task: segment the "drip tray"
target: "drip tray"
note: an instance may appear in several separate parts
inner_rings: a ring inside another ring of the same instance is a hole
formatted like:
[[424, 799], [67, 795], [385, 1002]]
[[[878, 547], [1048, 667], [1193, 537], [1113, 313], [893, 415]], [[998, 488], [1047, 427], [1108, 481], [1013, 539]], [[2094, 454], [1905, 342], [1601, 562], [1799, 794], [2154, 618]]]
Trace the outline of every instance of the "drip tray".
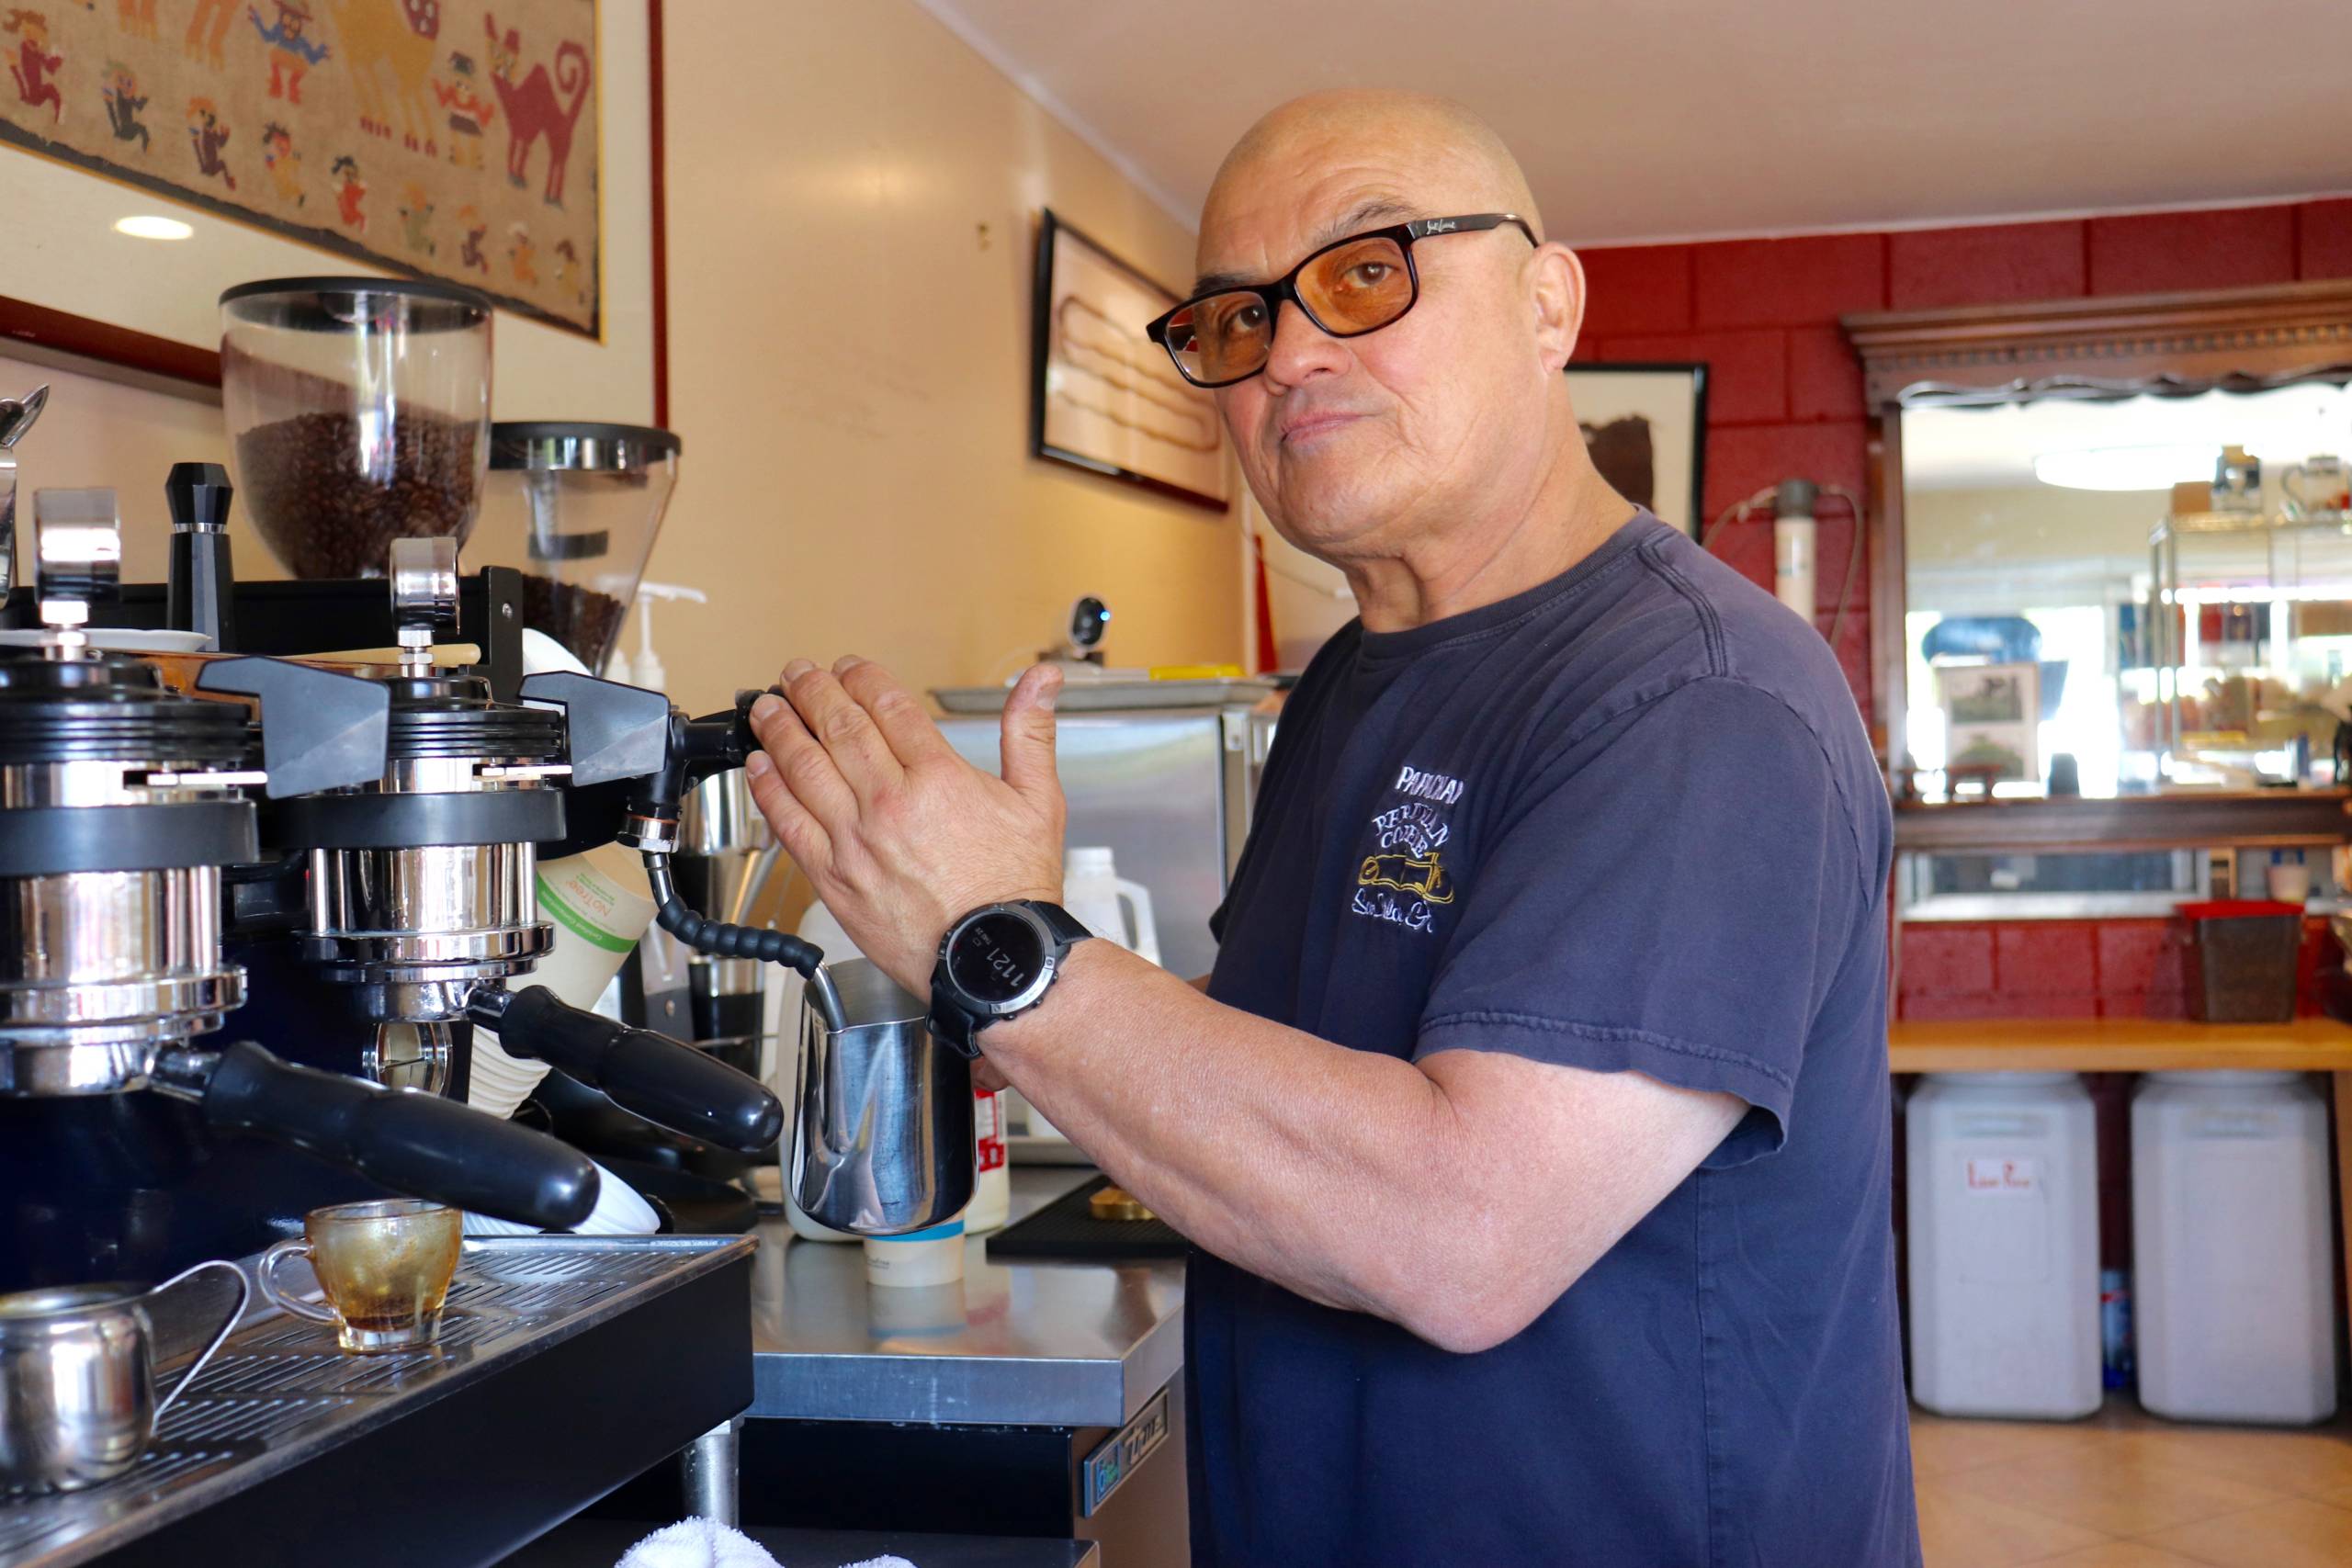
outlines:
[[749, 1237], [468, 1237], [435, 1347], [369, 1357], [342, 1354], [330, 1329], [269, 1312], [253, 1314], [168, 1413], [139, 1464], [118, 1480], [82, 1492], [10, 1501], [0, 1508], [0, 1568], [59, 1568], [104, 1557], [110, 1563], [277, 1560], [274, 1545], [307, 1541], [340, 1565], [491, 1562], [748, 1406], [751, 1397]]

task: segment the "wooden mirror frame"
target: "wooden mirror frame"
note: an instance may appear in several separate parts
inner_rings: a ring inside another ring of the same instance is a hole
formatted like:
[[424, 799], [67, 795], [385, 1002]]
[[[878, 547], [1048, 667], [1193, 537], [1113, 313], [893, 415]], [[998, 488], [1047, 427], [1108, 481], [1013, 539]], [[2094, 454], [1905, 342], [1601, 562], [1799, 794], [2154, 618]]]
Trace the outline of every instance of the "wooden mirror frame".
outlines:
[[2054, 398], [2114, 399], [2142, 394], [2188, 395], [2214, 389], [2257, 390], [2311, 379], [2352, 378], [2352, 278], [2218, 290], [1847, 315], [1840, 322], [1861, 363], [1869, 419], [1868, 476], [1872, 532], [1871, 664], [1883, 760], [1892, 776], [1905, 753], [1905, 561], [1900, 416], [1906, 409], [1934, 406], [1980, 406]]

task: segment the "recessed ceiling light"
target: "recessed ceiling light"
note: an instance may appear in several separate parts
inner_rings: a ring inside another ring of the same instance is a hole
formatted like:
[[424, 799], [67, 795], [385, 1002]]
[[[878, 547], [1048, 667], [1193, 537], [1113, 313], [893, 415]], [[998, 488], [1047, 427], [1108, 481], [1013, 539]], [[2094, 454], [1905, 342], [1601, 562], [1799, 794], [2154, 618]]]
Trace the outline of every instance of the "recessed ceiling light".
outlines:
[[2155, 446], [2115, 446], [2047, 452], [2034, 458], [2034, 475], [2044, 484], [2074, 489], [2116, 491], [2165, 491], [2177, 482], [2210, 477], [2219, 450], [2215, 445], [2171, 444]]
[[187, 239], [193, 234], [192, 226], [182, 220], [156, 215], [135, 215], [121, 218], [113, 226], [116, 231], [130, 236], [151, 240], [175, 241]]

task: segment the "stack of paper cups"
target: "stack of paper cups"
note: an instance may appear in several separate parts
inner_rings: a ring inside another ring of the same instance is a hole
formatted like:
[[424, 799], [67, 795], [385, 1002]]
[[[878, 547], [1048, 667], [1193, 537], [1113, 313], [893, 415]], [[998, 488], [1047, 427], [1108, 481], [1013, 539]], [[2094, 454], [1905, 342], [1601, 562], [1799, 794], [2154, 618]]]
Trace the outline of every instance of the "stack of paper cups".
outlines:
[[[650, 924], [654, 912], [649, 881], [637, 852], [614, 843], [538, 866], [536, 874], [538, 913], [555, 927], [554, 943], [526, 983], [545, 986], [565, 1003], [584, 1010], [593, 1008]], [[493, 1031], [476, 1029], [468, 1102], [496, 1116], [510, 1117], [548, 1071], [545, 1063], [514, 1057], [499, 1048]]]

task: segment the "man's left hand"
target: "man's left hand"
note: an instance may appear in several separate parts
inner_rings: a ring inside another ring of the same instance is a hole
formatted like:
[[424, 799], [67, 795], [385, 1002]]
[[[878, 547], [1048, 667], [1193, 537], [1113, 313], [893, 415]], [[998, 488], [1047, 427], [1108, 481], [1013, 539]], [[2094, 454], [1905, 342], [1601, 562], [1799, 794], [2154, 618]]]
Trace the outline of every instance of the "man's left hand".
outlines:
[[1053, 706], [1061, 674], [1048, 665], [1030, 669], [1009, 695], [1001, 722], [1002, 778], [994, 777], [960, 757], [916, 698], [879, 666], [852, 655], [828, 671], [803, 659], [786, 666], [779, 683], [788, 701], [764, 694], [752, 708], [752, 725], [763, 749], [746, 761], [751, 793], [779, 840], [861, 950], [910, 992], [926, 997], [939, 942], [951, 922], [979, 905], [1014, 899], [1058, 900], [1061, 893], [1065, 804], [1055, 770]]

